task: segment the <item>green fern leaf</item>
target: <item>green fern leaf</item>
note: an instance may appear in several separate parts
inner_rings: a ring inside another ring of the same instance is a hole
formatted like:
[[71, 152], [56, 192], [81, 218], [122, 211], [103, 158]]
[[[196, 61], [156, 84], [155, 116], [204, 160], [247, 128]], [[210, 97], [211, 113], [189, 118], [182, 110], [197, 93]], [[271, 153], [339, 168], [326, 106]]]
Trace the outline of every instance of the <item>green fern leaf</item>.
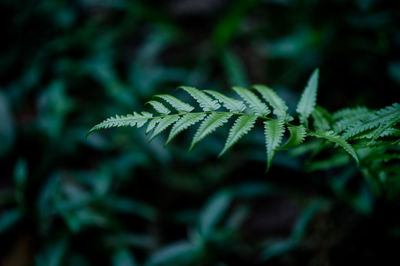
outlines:
[[282, 119], [285, 121], [290, 121], [294, 119], [287, 113], [288, 107], [283, 99], [280, 97], [278, 95], [275, 91], [268, 87], [263, 85], [254, 85], [253, 88], [255, 88], [261, 95], [273, 108], [273, 112], [277, 117], [278, 119]]
[[313, 136], [315, 137], [324, 139], [336, 144], [340, 146], [349, 154], [354, 158], [357, 163], [358, 164], [359, 164], [359, 160], [358, 156], [356, 152], [350, 144], [344, 139], [337, 135], [332, 131], [327, 131], [325, 132], [312, 132], [308, 133], [309, 136]]
[[290, 134], [290, 136], [286, 143], [279, 147], [279, 150], [283, 150], [295, 147], [299, 145], [304, 142], [306, 135], [306, 129], [303, 125], [297, 126], [292, 125], [288, 127]]
[[167, 116], [161, 119], [155, 128], [152, 135], [149, 140], [150, 141], [155, 137], [165, 130], [168, 127], [172, 124], [176, 122], [179, 118], [179, 117], [175, 115], [173, 116]]
[[218, 92], [210, 90], [203, 90], [207, 93], [211, 95], [219, 101], [225, 108], [231, 112], [235, 113], [239, 113], [243, 112], [246, 108], [246, 107], [243, 102], [224, 95]]
[[336, 120], [351, 118], [356, 117], [362, 115], [366, 113], [370, 113], [370, 111], [368, 108], [364, 107], [356, 107], [354, 108], [348, 108], [342, 109], [334, 113], [332, 116], [333, 119]]
[[263, 116], [267, 116], [270, 112], [269, 108], [252, 92], [250, 90], [240, 87], [233, 87], [233, 90], [242, 98], [243, 98], [250, 108], [255, 115]]
[[333, 114], [333, 119], [336, 120], [333, 126], [333, 130], [338, 133], [345, 131], [354, 126], [354, 124], [359, 122], [361, 121], [365, 121], [371, 119], [373, 116], [373, 111], [370, 110], [364, 107], [357, 107], [355, 108], [347, 108], [341, 111], [339, 111]]
[[194, 110], [194, 107], [188, 104], [183, 102], [175, 97], [165, 94], [161, 94], [159, 95], [155, 95], [154, 97], [160, 98], [164, 100], [177, 110], [180, 113], [186, 113], [190, 112]]
[[93, 132], [101, 129], [105, 129], [115, 127], [120, 127], [129, 126], [133, 127], [135, 126], [139, 128], [145, 124], [152, 116], [152, 114], [147, 112], [143, 112], [139, 114], [135, 112], [133, 114], [129, 114], [125, 116], [121, 116], [117, 115], [115, 117], [111, 117], [100, 123], [96, 125], [91, 129], [88, 131], [87, 135], [89, 135]]
[[157, 101], [152, 100], [152, 101], [147, 102], [146, 104], [150, 104], [157, 112], [164, 115], [168, 115], [171, 111], [161, 103]]
[[190, 94], [199, 104], [201, 108], [205, 111], [214, 111], [220, 108], [220, 105], [217, 100], [213, 100], [213, 99], [203, 92], [193, 87], [183, 86], [182, 86], [178, 88], [180, 88], [184, 90]]
[[232, 115], [231, 113], [212, 113], [201, 123], [197, 131], [196, 132], [191, 144], [189, 151], [191, 151], [197, 143], [213, 132], [219, 127], [226, 123], [228, 120]]
[[205, 113], [188, 113], [190, 114], [183, 115], [173, 126], [170, 132], [166, 145], [176, 136], [181, 132], [186, 129], [200, 121], [203, 120], [206, 115]]
[[145, 133], [147, 134], [155, 128], [155, 127], [162, 118], [161, 117], [157, 117], [153, 119], [148, 123], [147, 129], [146, 127], [146, 131]]
[[230, 130], [229, 133], [227, 140], [223, 149], [220, 153], [219, 156], [221, 156], [229, 149], [241, 138], [245, 135], [253, 128], [255, 123], [257, 119], [257, 116], [251, 115], [244, 115], [237, 118], [234, 124]]
[[315, 107], [318, 87], [319, 70], [317, 68], [312, 74], [308, 81], [307, 85], [304, 90], [302, 94], [296, 110], [299, 115], [300, 121], [303, 124], [308, 125], [307, 120], [309, 116], [313, 111]]
[[393, 105], [377, 111], [377, 115], [381, 117], [385, 117], [385, 119], [375, 131], [373, 137], [373, 139], [384, 136], [386, 135], [385, 131], [389, 129], [400, 121], [400, 104], [396, 103], [393, 104]]
[[373, 138], [375, 139], [387, 129], [398, 123], [400, 120], [400, 104], [394, 103], [393, 105], [383, 108], [379, 110], [372, 114], [369, 118], [365, 120], [361, 120], [355, 123], [350, 127], [346, 129], [345, 133], [343, 135], [344, 138], [348, 139], [370, 130], [376, 129]]
[[[395, 128], [389, 128], [387, 129], [380, 134], [379, 137], [400, 137], [400, 130]], [[375, 136], [371, 136], [372, 139]], [[376, 135], [376, 132], [375, 133]]]
[[[346, 151], [333, 156], [329, 160], [320, 161], [312, 165], [315, 170], [330, 164], [343, 165], [352, 157], [359, 165], [358, 152], [363, 160], [363, 170], [370, 172], [371, 176], [375, 174], [379, 177], [383, 171], [391, 171], [388, 176], [393, 172], [397, 174], [399, 167], [396, 162], [400, 157], [400, 103], [395, 103], [379, 110], [372, 110], [362, 107], [344, 109], [331, 115], [324, 109], [316, 105], [316, 99], [318, 83], [318, 68], [312, 74], [297, 106], [301, 125], [297, 126], [287, 123], [293, 118], [287, 114], [288, 107], [285, 102], [269, 87], [261, 85], [254, 85], [256, 92], [240, 87], [232, 88], [241, 98], [240, 100], [229, 97], [215, 91], [209, 90], [202, 91], [191, 87], [180, 87], [193, 97], [204, 111], [200, 112], [193, 112], [194, 107], [170, 95], [156, 95], [157, 99], [148, 102], [158, 115], [146, 112], [111, 117], [93, 127], [87, 135], [96, 130], [122, 126], [143, 127], [147, 122], [146, 135], [152, 131], [151, 140], [171, 126], [166, 145], [181, 132], [195, 124], [200, 124], [191, 143], [190, 150], [199, 142], [223, 125], [234, 115], [238, 116], [231, 128], [220, 156], [235, 145], [242, 137], [252, 130], [259, 118], [263, 120], [266, 143], [267, 172], [270, 168], [276, 151], [295, 147], [303, 143], [306, 136], [312, 136], [320, 139], [296, 148], [294, 153], [301, 154], [312, 150], [311, 158], [315, 156], [331, 143], [341, 147]], [[285, 144], [280, 146], [287, 125], [290, 134]], [[272, 119], [266, 116], [270, 113], [270, 106], [278, 119]], [[312, 127], [308, 128], [309, 116], [312, 115]], [[222, 104], [225, 108], [224, 112], [216, 112]], [[176, 109], [178, 113], [170, 114]], [[351, 140], [352, 146], [347, 140]]]
[[281, 120], [269, 120], [271, 121], [266, 121], [264, 122], [265, 130], [266, 146], [267, 156], [267, 171], [268, 171], [272, 163], [273, 158], [275, 154], [276, 149], [278, 148], [281, 143], [283, 135], [285, 130], [284, 126], [284, 122]]
[[368, 119], [362, 120], [357, 119], [351, 126], [347, 127], [342, 135], [344, 139], [349, 139], [354, 137], [360, 134], [365, 133], [368, 131], [378, 127], [381, 123], [381, 119], [376, 117], [373, 113], [372, 115], [368, 116]]
[[[374, 141], [375, 140], [376, 130], [372, 130], [374, 131], [367, 131], [360, 134], [354, 137], [354, 139], [360, 140], [363, 139], [369, 139], [372, 141]], [[400, 130], [393, 128], [388, 128], [383, 131], [383, 132], [379, 134], [379, 137], [385, 137], [400, 136]]]

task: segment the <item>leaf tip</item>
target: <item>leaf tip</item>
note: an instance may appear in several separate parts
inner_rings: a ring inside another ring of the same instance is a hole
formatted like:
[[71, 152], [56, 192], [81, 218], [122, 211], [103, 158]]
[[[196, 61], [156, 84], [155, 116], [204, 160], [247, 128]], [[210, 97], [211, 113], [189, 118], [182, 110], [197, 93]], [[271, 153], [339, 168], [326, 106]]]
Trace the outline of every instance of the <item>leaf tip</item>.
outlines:
[[197, 144], [192, 142], [188, 150], [188, 154], [189, 153], [194, 149], [195, 145]]
[[222, 154], [226, 154], [224, 153], [228, 150], [224, 149], [218, 154], [217, 158], [220, 158], [224, 155]]
[[86, 138], [90, 135], [95, 131], [97, 130], [97, 126], [98, 125], [94, 126], [87, 132], [85, 136]]
[[266, 170], [265, 169], [265, 174], [267, 174], [269, 172], [271, 164], [270, 166], [270, 163], [267, 163]]

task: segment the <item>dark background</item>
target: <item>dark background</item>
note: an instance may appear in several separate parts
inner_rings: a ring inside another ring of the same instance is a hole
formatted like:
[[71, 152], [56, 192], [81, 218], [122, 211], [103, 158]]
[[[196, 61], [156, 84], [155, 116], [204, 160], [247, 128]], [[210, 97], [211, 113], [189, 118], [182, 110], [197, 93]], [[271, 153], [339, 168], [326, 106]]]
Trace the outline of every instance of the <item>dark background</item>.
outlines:
[[340, 168], [309, 167], [307, 156], [278, 155], [270, 172], [265, 174], [264, 136], [261, 129], [251, 133], [219, 160], [217, 155], [223, 145], [228, 129], [223, 128], [205, 140], [191, 153], [186, 153], [194, 129], [183, 134], [164, 149], [165, 134], [148, 143], [144, 131], [130, 128], [106, 130], [84, 138], [90, 127], [109, 116], [147, 109], [142, 105], [157, 93], [180, 94], [174, 89], [181, 84], [228, 93], [230, 86], [260, 83], [270, 85], [287, 101], [292, 111], [313, 69], [320, 67], [319, 103], [331, 112], [344, 107], [365, 105], [371, 108], [382, 108], [400, 99], [400, 4], [396, 1], [360, 0], [171, 0], [167, 1], [87, 0], [64, 1], [40, 0], [0, 0], [1, 29], [0, 54], [0, 265], [187, 265], [340, 265], [368, 263], [386, 265], [395, 257], [400, 238], [398, 198], [372, 194], [369, 183], [361, 176], [354, 163]]

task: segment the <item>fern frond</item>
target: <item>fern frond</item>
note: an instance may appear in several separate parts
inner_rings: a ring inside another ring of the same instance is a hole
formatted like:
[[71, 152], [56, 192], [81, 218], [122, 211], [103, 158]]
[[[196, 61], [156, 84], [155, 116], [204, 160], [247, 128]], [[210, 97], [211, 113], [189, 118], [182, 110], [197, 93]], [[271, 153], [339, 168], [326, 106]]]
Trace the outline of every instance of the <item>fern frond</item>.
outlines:
[[360, 121], [359, 119], [350, 126], [346, 128], [344, 134], [343, 132], [343, 136], [345, 139], [349, 139], [357, 135], [373, 129], [379, 126], [381, 121], [374, 114], [367, 119], [363, 121], [363, 120]]
[[269, 108], [252, 92], [249, 90], [242, 87], [233, 87], [233, 89], [240, 97], [244, 99], [244, 100], [249, 106], [254, 115], [265, 116], [267, 116], [270, 112]]
[[315, 69], [308, 81], [307, 85], [304, 90], [302, 94], [296, 110], [299, 115], [300, 121], [301, 123], [306, 125], [308, 124], [307, 120], [308, 118], [315, 108], [317, 95], [318, 85], [319, 73], [319, 69]]
[[195, 134], [190, 147], [189, 150], [191, 151], [197, 143], [213, 132], [219, 127], [228, 122], [228, 119], [233, 115], [230, 113], [220, 113], [214, 112], [208, 116], [203, 120]]
[[[241, 87], [232, 88], [241, 98], [240, 100], [226, 96], [218, 92], [210, 90], [202, 91], [192, 87], [181, 87], [195, 99], [203, 111], [195, 112], [193, 106], [180, 100], [173, 96], [164, 94], [156, 95], [157, 100], [152, 100], [147, 103], [155, 110], [154, 114], [147, 112], [129, 114], [125, 116], [118, 116], [111, 117], [96, 125], [88, 131], [88, 135], [94, 131], [107, 128], [127, 126], [142, 128], [147, 122], [146, 135], [152, 131], [150, 140], [171, 127], [166, 144], [170, 143], [179, 133], [196, 124], [200, 124], [196, 131], [191, 143], [189, 150], [193, 149], [195, 145], [227, 122], [233, 116], [237, 117], [230, 130], [224, 146], [219, 156], [222, 155], [253, 129], [258, 119], [263, 120], [266, 145], [267, 171], [270, 167], [276, 151], [292, 148], [302, 144], [307, 136], [312, 136], [326, 141], [316, 141], [307, 147], [307, 144], [299, 147], [297, 153], [313, 150], [312, 157], [324, 149], [330, 142], [342, 148], [359, 164], [359, 159], [356, 149], [365, 162], [373, 161], [372, 167], [378, 167], [384, 159], [389, 163], [399, 159], [400, 149], [400, 104], [396, 103], [376, 111], [361, 107], [344, 109], [331, 115], [324, 109], [316, 105], [316, 99], [318, 83], [318, 68], [312, 74], [297, 106], [297, 111], [299, 115], [300, 125], [294, 125], [289, 123], [293, 118], [287, 113], [288, 108], [284, 100], [279, 97], [277, 93], [267, 86], [259, 85], [253, 86], [257, 93]], [[314, 164], [314, 168], [331, 162], [344, 163], [345, 159], [335, 160], [321, 161]], [[290, 134], [286, 142], [281, 146], [282, 139], [287, 126]], [[308, 129], [309, 115], [313, 117], [312, 127]], [[267, 117], [271, 112], [268, 106], [272, 107], [273, 113], [276, 118]], [[217, 111], [222, 105], [226, 109], [222, 111]], [[341, 153], [339, 157], [331, 158], [342, 158], [346, 153]], [[368, 150], [372, 150], [376, 152], [368, 155]], [[363, 169], [370, 166], [363, 164]], [[353, 144], [348, 143], [347, 139], [351, 140]]]
[[205, 111], [214, 111], [220, 108], [220, 105], [217, 100], [213, 100], [213, 99], [203, 92], [193, 87], [183, 86], [179, 87], [179, 88], [184, 90], [190, 94], [199, 104], [201, 108]]
[[393, 105], [377, 111], [377, 116], [381, 117], [385, 117], [384, 121], [382, 121], [380, 125], [375, 131], [373, 137], [373, 139], [384, 136], [385, 131], [389, 129], [393, 126], [400, 122], [400, 104], [396, 103], [393, 104]]
[[329, 141], [340, 146], [349, 154], [353, 157], [355, 161], [359, 164], [359, 160], [358, 156], [356, 152], [353, 148], [346, 140], [341, 137], [337, 135], [332, 131], [328, 131], [324, 132], [311, 132], [307, 135], [311, 136], [324, 139]]
[[263, 85], [254, 85], [253, 88], [257, 90], [261, 95], [264, 99], [264, 100], [268, 102], [273, 109], [273, 113], [277, 116], [278, 119], [281, 119], [285, 121], [290, 121], [294, 119], [287, 113], [288, 107], [283, 99], [280, 97], [278, 95], [275, 91], [268, 87]]
[[290, 136], [286, 143], [277, 149], [279, 150], [283, 150], [296, 147], [297, 146], [304, 142], [306, 135], [306, 128], [303, 126], [302, 125], [298, 126], [291, 125], [287, 127], [290, 133]]
[[146, 104], [150, 104], [159, 114], [168, 115], [171, 111], [161, 103], [157, 101], [152, 100], [152, 101], [147, 102]]
[[218, 92], [210, 90], [203, 90], [207, 93], [211, 95], [219, 101], [225, 108], [231, 112], [235, 113], [239, 113], [243, 112], [246, 108], [245, 104], [243, 102], [224, 95]]
[[173, 126], [170, 132], [166, 145], [175, 137], [181, 132], [200, 121], [203, 120], [206, 115], [205, 113], [189, 113], [184, 115], [173, 125]]
[[264, 124], [266, 143], [267, 159], [267, 171], [268, 171], [272, 163], [273, 158], [275, 154], [276, 149], [278, 148], [282, 140], [283, 135], [285, 130], [284, 126], [284, 122], [281, 120], [272, 120], [268, 121], [265, 121]]
[[373, 139], [377, 138], [387, 129], [398, 123], [400, 120], [400, 104], [394, 102], [394, 104], [381, 109], [372, 114], [367, 120], [361, 120], [355, 123], [344, 132], [343, 137], [347, 139], [351, 138], [365, 132], [369, 130], [376, 129], [374, 132]]
[[[395, 136], [399, 137], [400, 135], [400, 130], [398, 129], [392, 128], [388, 128], [383, 131], [383, 132], [379, 134], [379, 138], [384, 137], [391, 137]], [[362, 139], [367, 139], [372, 140], [372, 141], [376, 139], [375, 137], [376, 131], [372, 130], [374, 131], [367, 131], [358, 135], [353, 138], [358, 140]]]
[[229, 149], [241, 138], [245, 135], [253, 128], [255, 123], [257, 119], [257, 116], [251, 115], [244, 115], [237, 118], [230, 130], [229, 133], [227, 140], [223, 149], [220, 153], [219, 156], [221, 156]]
[[338, 133], [345, 131], [349, 128], [350, 128], [360, 121], [365, 121], [373, 117], [373, 111], [370, 110], [364, 107], [357, 107], [353, 109], [346, 109], [342, 112], [340, 111], [336, 113], [332, 116], [334, 120], [336, 120], [333, 125], [333, 130]]
[[381, 133], [379, 137], [400, 137], [400, 129], [393, 128], [389, 128], [387, 129]]
[[167, 128], [172, 124], [176, 122], [179, 118], [178, 116], [167, 116], [163, 118], [158, 122], [158, 123], [154, 130], [152, 135], [149, 140], [150, 141], [155, 137], [165, 130]]
[[370, 111], [372, 111], [365, 107], [362, 107], [358, 106], [360, 107], [350, 108], [345, 108], [333, 113], [332, 118], [335, 120], [345, 119], [350, 118], [357, 117], [364, 114], [370, 113]]
[[147, 112], [142, 112], [141, 114], [134, 112], [133, 115], [129, 114], [125, 116], [116, 115], [115, 117], [111, 117], [100, 123], [96, 125], [91, 129], [88, 131], [87, 135], [88, 135], [97, 130], [110, 128], [117, 127], [129, 126], [133, 127], [135, 126], [139, 128], [145, 124], [152, 116], [152, 114]]
[[194, 110], [194, 107], [186, 103], [185, 103], [173, 96], [165, 94], [162, 94], [158, 95], [153, 96], [159, 98], [160, 98], [167, 102], [168, 103], [173, 107], [180, 113], [186, 113], [190, 112]]

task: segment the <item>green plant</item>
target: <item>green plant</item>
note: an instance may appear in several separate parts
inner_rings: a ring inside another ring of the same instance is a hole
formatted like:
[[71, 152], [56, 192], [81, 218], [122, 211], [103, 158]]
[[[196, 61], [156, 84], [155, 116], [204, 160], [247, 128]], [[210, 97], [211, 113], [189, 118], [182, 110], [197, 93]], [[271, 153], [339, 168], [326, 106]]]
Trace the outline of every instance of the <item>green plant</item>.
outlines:
[[[346, 108], [331, 114], [323, 108], [316, 105], [319, 73], [318, 69], [312, 73], [297, 105], [298, 118], [293, 118], [288, 112], [288, 107], [284, 100], [277, 95], [275, 91], [266, 86], [256, 84], [252, 87], [265, 101], [264, 103], [252, 90], [241, 87], [233, 87], [234, 91], [240, 96], [241, 100], [232, 98], [215, 91], [207, 90], [202, 91], [192, 87], [179, 87], [191, 95], [197, 102], [202, 110], [197, 111], [193, 106], [170, 95], [156, 95], [155, 99], [161, 99], [173, 107], [178, 113], [174, 113], [160, 101], [152, 100], [147, 103], [153, 107], [157, 113], [144, 112], [112, 117], [94, 126], [88, 133], [98, 130], [107, 128], [129, 126], [141, 127], [148, 123], [146, 133], [152, 132], [151, 140], [172, 125], [166, 144], [184, 130], [200, 122], [200, 124], [192, 140], [189, 150], [193, 149], [195, 145], [226, 123], [233, 117], [237, 117], [229, 132], [225, 145], [219, 155], [221, 156], [253, 128], [258, 120], [263, 121], [267, 156], [267, 170], [269, 169], [276, 151], [295, 148], [304, 142], [306, 137], [312, 137], [323, 140], [315, 145], [311, 145], [314, 156], [326, 147], [324, 141], [339, 146], [360, 165], [360, 157], [362, 162], [361, 166], [365, 175], [381, 176], [381, 182], [390, 174], [398, 175], [400, 166], [386, 163], [399, 158], [400, 130], [398, 126], [400, 119], [400, 104], [397, 103], [379, 110], [371, 110], [365, 107]], [[333, 167], [337, 152], [329, 159]], [[286, 142], [282, 144], [286, 131], [288, 135]], [[266, 103], [273, 109], [272, 116], [270, 109]]]

